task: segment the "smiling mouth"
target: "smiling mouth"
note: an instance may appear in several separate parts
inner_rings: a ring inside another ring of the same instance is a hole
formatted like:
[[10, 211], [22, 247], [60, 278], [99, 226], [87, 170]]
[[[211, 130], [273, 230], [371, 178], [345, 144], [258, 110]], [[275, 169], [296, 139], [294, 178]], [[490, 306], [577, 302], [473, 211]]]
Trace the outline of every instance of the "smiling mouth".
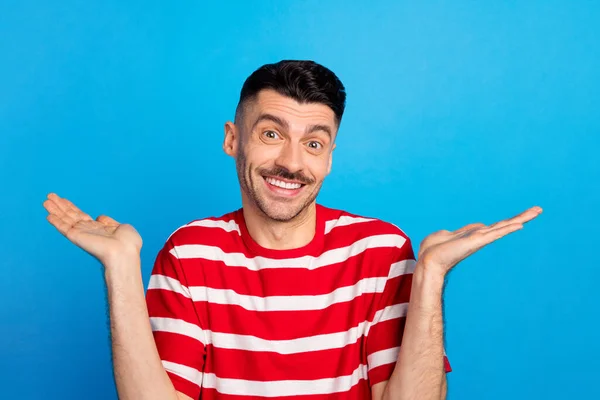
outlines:
[[303, 186], [303, 184], [296, 182], [288, 182], [278, 179], [271, 177], [264, 177], [267, 183], [280, 188], [287, 189], [291, 190], [298, 189]]
[[299, 182], [288, 181], [277, 178], [270, 176], [263, 176], [266, 183], [270, 190], [274, 191], [276, 193], [284, 195], [292, 196], [300, 192], [300, 190], [306, 185]]

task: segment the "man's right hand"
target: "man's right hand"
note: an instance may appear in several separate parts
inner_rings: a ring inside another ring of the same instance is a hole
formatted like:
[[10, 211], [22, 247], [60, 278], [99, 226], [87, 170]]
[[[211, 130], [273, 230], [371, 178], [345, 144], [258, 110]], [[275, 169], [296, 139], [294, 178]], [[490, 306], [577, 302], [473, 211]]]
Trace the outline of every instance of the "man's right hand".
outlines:
[[142, 245], [142, 239], [138, 233], [131, 225], [121, 224], [107, 216], [99, 216], [95, 221], [68, 200], [51, 193], [43, 205], [49, 213], [47, 220], [72, 242], [99, 260], [105, 267], [110, 317], [110, 323], [115, 381], [119, 398], [125, 400], [153, 399], [168, 400], [193, 400], [189, 397], [176, 391], [163, 366], [154, 341], [145, 299], [142, 278], [140, 271], [140, 252]]
[[47, 219], [54, 227], [72, 242], [96, 258], [105, 266], [109, 265], [123, 255], [139, 256], [142, 245], [142, 239], [134, 227], [128, 224], [122, 224], [107, 216], [101, 215], [95, 220], [75, 206], [72, 202], [53, 193], [49, 193], [47, 200], [43, 204], [45, 209], [49, 212]]

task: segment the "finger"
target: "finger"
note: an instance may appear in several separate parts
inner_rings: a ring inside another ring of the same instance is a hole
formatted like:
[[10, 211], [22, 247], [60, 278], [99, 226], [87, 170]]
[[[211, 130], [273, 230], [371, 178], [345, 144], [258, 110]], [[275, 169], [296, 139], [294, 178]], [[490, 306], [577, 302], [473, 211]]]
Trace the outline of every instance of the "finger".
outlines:
[[482, 234], [481, 237], [485, 242], [487, 244], [497, 240], [509, 234], [519, 230], [523, 228], [523, 223], [511, 223], [513, 224], [504, 225], [490, 230]]
[[60, 219], [64, 222], [72, 226], [76, 221], [68, 214], [64, 210], [59, 207], [55, 201], [51, 200], [46, 200], [43, 204], [44, 208], [52, 215]]
[[57, 205], [51, 200], [45, 200], [43, 203], [44, 208], [50, 213], [55, 215], [59, 215], [63, 213]]
[[62, 198], [54, 193], [51, 193], [48, 197], [54, 202], [61, 211], [69, 217], [76, 221], [78, 220], [77, 215], [77, 214], [71, 207], [68, 203], [69, 203], [67, 200]]
[[519, 223], [515, 223], [493, 229], [486, 232], [479, 228], [474, 228], [466, 234], [463, 234], [459, 240], [462, 244], [465, 250], [464, 254], [461, 258], [461, 260], [480, 250], [480, 249], [497, 240], [511, 233], [523, 228], [523, 225]]
[[59, 232], [65, 236], [67, 236], [67, 232], [71, 229], [72, 225], [67, 222], [59, 217], [53, 214], [48, 214], [47, 219]]
[[[480, 226], [475, 226], [477, 227], [473, 227], [467, 230], [462, 231], [462, 232], [457, 236], [461, 238], [465, 237], [468, 237], [472, 235], [477, 232], [482, 232], [484, 228], [483, 228]], [[485, 227], [485, 225], [482, 226]]]
[[538, 206], [530, 208], [514, 217], [496, 223], [491, 225], [490, 228], [493, 229], [515, 223], [523, 224], [535, 218], [542, 213], [543, 210]]
[[460, 234], [471, 230], [475, 228], [482, 228], [486, 227], [486, 225], [482, 223], [471, 223], [473, 224], [469, 224], [453, 232], [456, 234]]
[[59, 196], [56, 193], [52, 192], [47, 195], [47, 197], [48, 199], [53, 200], [57, 198]]
[[81, 220], [94, 220], [90, 216], [83, 212], [70, 201], [66, 198], [62, 198], [54, 193], [49, 194], [49, 198], [56, 203], [58, 207], [74, 221], [74, 223]]
[[116, 226], [120, 225], [120, 223], [110, 217], [105, 215], [101, 215], [96, 219], [97, 221], [110, 226]]
[[82, 211], [72, 203], [72, 202], [65, 198], [63, 200], [68, 207], [76, 214], [79, 220], [88, 221], [93, 221], [93, 219], [87, 214]]
[[459, 259], [456, 260], [453, 265], [468, 257], [487, 245], [511, 233], [523, 228], [523, 224], [519, 223], [515, 223], [489, 230], [485, 230], [480, 227], [475, 227], [462, 233], [455, 242], [458, 247], [462, 248], [462, 254]]

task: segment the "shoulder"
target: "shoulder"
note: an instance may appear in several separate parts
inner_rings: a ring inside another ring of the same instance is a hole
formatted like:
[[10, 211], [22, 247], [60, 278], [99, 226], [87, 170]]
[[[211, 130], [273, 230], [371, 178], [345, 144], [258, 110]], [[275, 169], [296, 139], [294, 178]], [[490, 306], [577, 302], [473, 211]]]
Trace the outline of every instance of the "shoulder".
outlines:
[[335, 233], [338, 234], [342, 233], [346, 236], [352, 236], [358, 239], [378, 235], [397, 235], [405, 240], [409, 240], [409, 236], [396, 224], [382, 220], [376, 217], [356, 214], [347, 211], [320, 206], [325, 222], [325, 234]]
[[174, 230], [168, 237], [167, 242], [173, 245], [181, 245], [208, 244], [214, 241], [210, 238], [216, 238], [223, 240], [231, 236], [240, 236], [240, 228], [237, 219], [238, 210], [218, 216], [211, 216], [192, 220]]
[[397, 225], [372, 216], [361, 215], [342, 210], [333, 209], [321, 206], [321, 212], [324, 217], [326, 247], [335, 248], [350, 246], [354, 247], [357, 251], [371, 253], [377, 253], [378, 257], [404, 258], [413, 256], [411, 242], [408, 234]]
[[388, 276], [398, 269], [406, 269], [405, 265], [412, 264], [415, 258], [411, 242], [408, 234], [396, 224], [371, 216], [361, 215], [345, 211], [328, 208], [323, 208], [322, 213], [326, 216], [325, 223], [326, 246], [330, 249], [347, 248], [350, 255], [360, 257], [361, 263], [365, 276]]

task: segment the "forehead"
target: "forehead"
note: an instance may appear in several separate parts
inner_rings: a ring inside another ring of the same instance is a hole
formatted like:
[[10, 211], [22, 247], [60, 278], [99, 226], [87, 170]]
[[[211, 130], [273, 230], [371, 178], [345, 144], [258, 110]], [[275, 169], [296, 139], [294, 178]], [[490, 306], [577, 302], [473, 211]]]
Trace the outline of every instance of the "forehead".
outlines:
[[330, 125], [333, 131], [336, 128], [335, 119], [335, 114], [331, 108], [321, 103], [299, 103], [295, 100], [289, 97], [280, 94], [273, 90], [267, 89], [259, 92], [255, 99], [248, 103], [245, 113], [246, 115], [246, 122], [253, 124], [256, 119], [261, 115], [266, 114], [272, 114], [294, 124], [325, 124]]

